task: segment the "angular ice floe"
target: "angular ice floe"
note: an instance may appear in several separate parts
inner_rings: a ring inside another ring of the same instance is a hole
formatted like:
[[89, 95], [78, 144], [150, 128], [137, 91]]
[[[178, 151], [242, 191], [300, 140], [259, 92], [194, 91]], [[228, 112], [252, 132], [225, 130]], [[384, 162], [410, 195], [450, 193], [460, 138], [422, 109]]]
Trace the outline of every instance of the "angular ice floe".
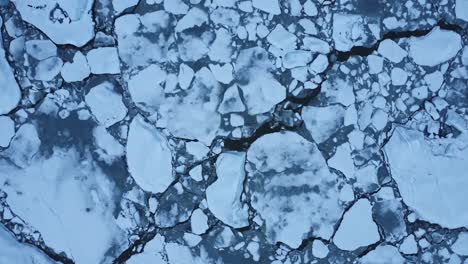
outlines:
[[215, 217], [231, 227], [238, 228], [244, 227], [249, 225], [248, 216], [249, 216], [247, 206], [242, 204], [241, 200], [241, 196], [243, 192], [245, 175], [245, 171], [244, 169], [246, 154], [242, 152], [228, 152], [220, 154], [216, 163], [216, 170], [217, 180], [207, 188], [206, 195], [208, 207]]
[[44, 254], [37, 249], [29, 245], [17, 241], [15, 237], [4, 228], [0, 226], [0, 263], [30, 264], [32, 263], [37, 264], [50, 264], [57, 263], [50, 259]]
[[281, 13], [279, 2], [278, 0], [253, 0], [252, 3], [253, 7], [254, 7], [262, 11], [266, 12], [270, 14], [277, 15]]
[[119, 57], [117, 52], [117, 48], [111, 47], [102, 47], [100, 48], [92, 49], [87, 53], [86, 57], [92, 73], [97, 74], [116, 74], [120, 73], [120, 64]]
[[0, 147], [7, 147], [10, 143], [11, 140], [15, 134], [15, 124], [13, 120], [10, 117], [6, 116], [0, 116]]
[[351, 154], [351, 149], [349, 143], [344, 143], [336, 148], [335, 154], [328, 160], [328, 165], [332, 168], [336, 169], [342, 172], [345, 176], [345, 177], [350, 178], [354, 175], [354, 169], [355, 169], [353, 160]]
[[0, 46], [0, 79], [2, 80], [2, 84], [0, 86], [0, 115], [5, 114], [9, 112], [17, 106], [21, 97], [20, 89], [14, 75], [14, 73], [8, 62], [6, 58], [5, 50]]
[[77, 51], [74, 56], [72, 62], [65, 62], [61, 70], [61, 74], [63, 78], [66, 82], [76, 82], [81, 81], [88, 77], [90, 75], [91, 71], [85, 56], [79, 51]]
[[387, 59], [394, 63], [398, 63], [400, 62], [408, 55], [406, 51], [402, 48], [395, 42], [394, 41], [389, 39], [384, 39], [379, 45], [378, 49], [378, 53], [380, 54]]
[[39, 62], [33, 70], [32, 72], [30, 68], [30, 70], [29, 74], [33, 79], [43, 81], [49, 81], [56, 77], [60, 72], [62, 68], [63, 62], [59, 57], [50, 57], [48, 58], [43, 60]]
[[195, 7], [191, 9], [190, 9], [186, 15], [181, 19], [180, 19], [175, 28], [176, 33], [177, 32], [181, 32], [187, 29], [188, 29], [192, 28], [196, 26], [200, 26], [208, 22], [208, 16], [206, 12], [199, 8]]
[[175, 178], [172, 166], [172, 153], [165, 136], [155, 127], [148, 123], [139, 115], [136, 115], [130, 125], [126, 150], [126, 155], [129, 172], [138, 185], [144, 190], [149, 192], [158, 193], [164, 192]]
[[[9, 182], [8, 186], [2, 184], [2, 189], [8, 193], [7, 201], [11, 208], [17, 215], [40, 233], [46, 245], [50, 247], [57, 253], [63, 252], [77, 264], [98, 263], [108, 262], [114, 255], [107, 252], [119, 252], [126, 242], [122, 231], [116, 224], [112, 214], [116, 205], [113, 193], [115, 186], [93, 162], [83, 162], [83, 159], [93, 161], [89, 154], [79, 152], [72, 148], [66, 150], [54, 148], [52, 155], [47, 158], [37, 154], [29, 164], [21, 169], [11, 165], [0, 159], [0, 182]], [[9, 147], [20, 150], [21, 146], [17, 147], [15, 141]]]
[[401, 252], [404, 254], [416, 254], [418, 251], [418, 246], [416, 241], [414, 235], [410, 235], [404, 239], [399, 248], [400, 252]]
[[9, 148], [3, 152], [0, 152], [0, 158], [2, 157], [6, 158], [12, 162], [17, 166], [21, 168], [26, 168], [30, 163], [39, 150], [41, 142], [38, 136], [35, 126], [29, 123], [26, 123], [20, 126], [15, 135], [11, 141]]
[[333, 14], [333, 39], [335, 47], [338, 51], [349, 51], [355, 46], [361, 46], [367, 42], [368, 38], [364, 26], [364, 20], [361, 16], [357, 15], [347, 14]]
[[92, 9], [94, 1], [90, 0], [71, 0], [67, 1], [53, 0], [41, 0], [33, 1], [13, 0], [13, 1], [23, 20], [33, 25], [43, 32], [56, 44], [70, 44], [79, 47], [83, 46], [94, 37], [94, 23], [92, 17]]
[[278, 24], [270, 33], [267, 38], [268, 42], [277, 48], [281, 49], [285, 51], [290, 51], [295, 50], [297, 39], [297, 37], [292, 33], [287, 30], [280, 24]]
[[424, 66], [435, 66], [445, 62], [455, 57], [462, 47], [462, 41], [460, 35], [457, 33], [452, 31], [441, 29], [437, 26], [425, 36], [421, 37], [413, 37], [409, 39], [409, 56], [413, 59], [416, 64]]
[[331, 174], [321, 153], [315, 144], [292, 132], [280, 132], [262, 136], [253, 143], [247, 153], [247, 159], [249, 175], [247, 183], [251, 197], [251, 205], [256, 211], [265, 223], [265, 234], [270, 243], [282, 242], [296, 249], [308, 235], [329, 239], [333, 233], [333, 228], [341, 216], [343, 209], [339, 204], [339, 195], [336, 185], [336, 175]]
[[401, 255], [395, 247], [390, 245], [379, 245], [378, 247], [371, 251], [361, 258], [361, 260], [357, 263], [366, 264], [390, 264], [388, 263], [397, 264], [401, 264], [406, 262], [406, 261]]
[[120, 13], [126, 9], [134, 6], [138, 4], [139, 1], [137, 0], [112, 0], [112, 6], [115, 12]]
[[122, 96], [114, 90], [114, 85], [109, 82], [104, 82], [94, 87], [93, 87], [85, 97], [85, 102], [89, 107], [92, 113], [95, 117], [99, 123], [107, 127], [111, 126], [116, 123], [122, 120], [127, 114], [127, 109], [122, 100]]
[[456, 0], [455, 7], [455, 13], [457, 18], [468, 22], [468, 0]]
[[387, 156], [392, 176], [395, 180], [404, 201], [421, 219], [450, 228], [466, 227], [468, 222], [468, 204], [464, 201], [467, 193], [458, 187], [468, 185], [468, 177], [466, 173], [468, 169], [468, 150], [466, 146], [467, 138], [466, 134], [461, 134], [458, 138], [446, 139], [427, 139], [421, 132], [403, 127], [396, 127], [390, 139], [384, 148]]
[[317, 143], [321, 143], [325, 141], [329, 138], [340, 129], [343, 125], [345, 113], [345, 108], [339, 105], [330, 105], [332, 106], [321, 107], [305, 106], [302, 110], [302, 117], [304, 121], [306, 128], [310, 132], [312, 137]]
[[372, 220], [372, 207], [370, 203], [367, 199], [360, 199], [344, 214], [343, 219], [333, 239], [333, 243], [339, 248], [343, 250], [352, 251], [364, 246], [370, 245], [379, 241], [380, 237], [376, 223]]

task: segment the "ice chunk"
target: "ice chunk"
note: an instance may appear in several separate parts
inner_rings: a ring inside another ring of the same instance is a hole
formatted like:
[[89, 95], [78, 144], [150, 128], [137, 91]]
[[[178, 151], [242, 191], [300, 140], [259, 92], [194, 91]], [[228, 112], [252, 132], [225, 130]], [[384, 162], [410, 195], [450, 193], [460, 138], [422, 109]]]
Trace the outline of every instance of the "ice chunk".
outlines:
[[270, 14], [277, 15], [281, 14], [280, 6], [278, 0], [253, 0], [252, 3], [253, 7], [257, 8], [257, 9], [261, 10]]
[[303, 40], [303, 49], [309, 50], [313, 52], [321, 53], [322, 54], [326, 54], [330, 53], [330, 48], [329, 44], [325, 41], [315, 37], [304, 37]]
[[16, 238], [3, 227], [0, 227], [0, 263], [30, 264], [32, 263], [37, 264], [51, 264], [55, 262], [50, 259], [44, 254], [32, 246], [22, 243], [16, 240]]
[[27, 167], [31, 162], [33, 158], [39, 150], [41, 142], [38, 136], [35, 126], [29, 123], [24, 123], [18, 130], [12, 140], [8, 149], [3, 152], [0, 152], [0, 156], [8, 159], [12, 162], [17, 166], [21, 168]]
[[341, 216], [343, 209], [339, 203], [339, 195], [336, 185], [337, 178], [335, 174], [331, 174], [321, 153], [315, 144], [292, 132], [280, 132], [265, 135], [257, 139], [250, 147], [247, 153], [248, 181], [247, 183], [251, 197], [251, 204], [265, 224], [265, 234], [268, 240], [272, 243], [280, 241], [294, 248], [299, 247], [304, 239], [309, 235], [329, 239], [333, 233], [333, 228]]
[[401, 255], [395, 247], [390, 245], [379, 245], [379, 246], [362, 257], [360, 263], [365, 264], [381, 264], [396, 263], [394, 264], [401, 263], [405, 263], [406, 261]]
[[384, 39], [379, 45], [378, 49], [378, 53], [380, 54], [384, 57], [392, 62], [397, 63], [401, 62], [404, 58], [408, 55], [406, 51], [400, 47], [397, 43], [392, 40], [388, 39]]
[[[208, 22], [208, 16], [206, 12], [201, 9], [194, 7], [194, 8], [190, 9], [186, 15], [181, 19], [180, 19], [175, 28], [176, 33], [177, 32], [181, 32], [187, 29], [188, 29], [192, 28], [196, 26], [200, 26]], [[175, 0], [173, 0], [166, 0], [166, 2], [171, 2]]]
[[57, 55], [57, 49], [54, 43], [53, 43], [49, 40], [30, 40], [25, 42], [25, 45], [26, 51], [29, 55], [38, 60], [43, 60]]
[[89, 154], [80, 153], [74, 148], [65, 149], [54, 148], [53, 153], [46, 158], [37, 153], [29, 165], [19, 169], [0, 160], [0, 182], [9, 182], [8, 186], [3, 185], [2, 189], [9, 194], [7, 202], [15, 213], [40, 233], [44, 243], [58, 253], [63, 252], [77, 264], [100, 263], [109, 262], [114, 253], [110, 253], [113, 248], [117, 252], [121, 252], [126, 245], [124, 233], [116, 224], [113, 214], [117, 204], [112, 193], [117, 188], [102, 172]]
[[117, 48], [111, 47], [101, 47], [103, 48], [98, 48], [90, 50], [87, 54], [86, 57], [92, 73], [97, 74], [120, 74], [120, 63], [117, 51]]
[[294, 50], [296, 51], [291, 51], [285, 54], [285, 55], [283, 59], [283, 65], [286, 69], [290, 69], [298, 67], [305, 66], [312, 61], [312, 54], [310, 51], [298, 50]]
[[233, 79], [233, 68], [231, 64], [225, 63], [227, 64], [221, 65], [223, 66], [212, 64], [210, 64], [209, 67], [216, 79], [218, 81], [225, 84], [229, 84]]
[[335, 154], [328, 160], [328, 165], [332, 168], [336, 169], [340, 171], [348, 178], [352, 177], [354, 174], [354, 163], [351, 154], [351, 149], [349, 143], [345, 143], [337, 147]]
[[457, 18], [468, 22], [468, 0], [456, 0], [455, 7], [455, 13]]
[[345, 108], [339, 105], [330, 105], [332, 106], [321, 107], [307, 106], [303, 107], [302, 112], [302, 117], [304, 121], [306, 128], [310, 132], [312, 137], [317, 143], [321, 143], [325, 141], [329, 138], [341, 128], [344, 122], [345, 111], [346, 112]]
[[114, 86], [109, 82], [104, 82], [94, 87], [93, 87], [85, 97], [86, 104], [89, 106], [92, 113], [95, 117], [99, 123], [107, 127], [111, 126], [116, 123], [122, 120], [127, 114], [127, 107], [123, 104], [121, 95], [114, 91]]
[[312, 253], [316, 258], [320, 258], [321, 259], [327, 257], [329, 250], [327, 246], [320, 240], [317, 239], [313, 241], [312, 246]]
[[139, 1], [137, 0], [112, 0], [112, 5], [114, 9], [115, 12], [120, 13], [127, 9], [128, 8], [132, 7], [138, 4]]
[[93, 135], [95, 143], [97, 147], [96, 151], [100, 158], [102, 160], [108, 164], [110, 164], [115, 160], [123, 156], [124, 154], [124, 148], [112, 135], [108, 133], [105, 127], [101, 126], [97, 126], [93, 131]]
[[444, 79], [443, 74], [439, 71], [435, 71], [435, 72], [427, 74], [424, 77], [424, 79], [429, 88], [432, 92], [437, 92], [440, 88], [442, 85]]
[[9, 146], [11, 140], [15, 134], [15, 124], [13, 120], [10, 117], [6, 116], [0, 116], [0, 147], [5, 147]]
[[403, 69], [399, 68], [393, 68], [391, 72], [391, 76], [392, 84], [396, 86], [400, 86], [405, 84], [407, 80], [408, 76], [408, 74]]
[[190, 7], [181, 0], [164, 0], [164, 1], [163, 5], [165, 10], [170, 13], [177, 15], [185, 14], [188, 12], [189, 8]]
[[227, 152], [219, 155], [219, 156], [216, 162], [216, 170], [217, 180], [207, 188], [206, 195], [208, 207], [215, 216], [224, 223], [234, 228], [241, 228], [249, 225], [248, 216], [248, 210], [247, 206], [241, 203], [241, 197], [243, 190], [243, 186], [245, 175], [244, 165], [245, 163], [245, 153], [239, 152]]
[[126, 154], [129, 172], [139, 186], [146, 191], [156, 193], [160, 193], [165, 191], [175, 178], [172, 166], [172, 154], [167, 141], [166, 137], [153, 126], [149, 124], [138, 114], [133, 120], [130, 125], [129, 133], [127, 143]]
[[43, 32], [56, 44], [70, 44], [79, 47], [83, 46], [91, 40], [94, 36], [94, 24], [91, 11], [93, 6], [94, 1], [90, 0], [71, 0], [67, 1], [49, 0], [34, 1], [34, 2], [19, 0], [12, 0], [20, 14], [23, 20], [33, 25]]
[[161, 84], [166, 78], [166, 72], [162, 70], [159, 66], [153, 64], [140, 71], [135, 75], [130, 78], [127, 83], [128, 88], [132, 99], [138, 107], [146, 111], [151, 112], [157, 109], [161, 103], [164, 97], [164, 93]]
[[276, 26], [270, 33], [267, 37], [268, 42], [274, 46], [280, 49], [287, 51], [291, 51], [296, 49], [296, 45], [297, 37], [293, 34], [285, 29], [281, 24], [277, 24]]
[[201, 210], [200, 209], [196, 209], [192, 214], [191, 219], [191, 229], [194, 234], [202, 235], [208, 228], [208, 223], [207, 225], [208, 218], [205, 213]]
[[318, 10], [314, 2], [310, 0], [307, 0], [303, 5], [304, 11], [307, 16], [316, 16], [318, 14]]
[[409, 39], [409, 54], [416, 64], [424, 66], [435, 66], [445, 62], [453, 58], [462, 49], [462, 41], [460, 35], [452, 31], [440, 29], [440, 27], [436, 27], [425, 36], [421, 37], [413, 37]]
[[230, 87], [225, 91], [223, 99], [218, 108], [218, 112], [222, 114], [230, 113], [235, 112], [241, 112], [245, 111], [245, 107], [240, 96], [238, 87], [234, 83], [234, 85]]
[[468, 256], [468, 232], [461, 232], [458, 236], [457, 240], [455, 242], [451, 247], [452, 251], [461, 256]]
[[380, 237], [377, 226], [372, 218], [372, 207], [370, 203], [367, 199], [360, 199], [344, 214], [343, 219], [333, 239], [334, 244], [339, 248], [343, 250], [352, 251], [364, 246], [370, 245], [379, 241]]
[[232, 47], [231, 33], [225, 29], [221, 28], [216, 31], [216, 35], [215, 39], [211, 45], [209, 49], [208, 55], [212, 61], [220, 62], [225, 63], [231, 62], [231, 56], [233, 52]]
[[221, 94], [221, 87], [208, 68], [204, 67], [195, 73], [195, 78], [190, 88], [184, 94], [180, 93], [173, 97], [166, 97], [160, 108], [161, 119], [156, 124], [161, 127], [166, 127], [174, 136], [189, 139], [196, 139], [209, 146], [217, 134], [221, 120], [220, 116], [216, 111], [220, 102]]
[[255, 47], [240, 51], [239, 55], [236, 61], [235, 67], [236, 77], [239, 81], [239, 85], [242, 90], [248, 112], [253, 115], [268, 112], [278, 103], [286, 98], [286, 88], [274, 78], [271, 72], [274, 67], [268, 56], [268, 53], [262, 48]]
[[329, 64], [328, 59], [328, 57], [322, 54], [319, 54], [310, 65], [308, 69], [312, 74], [317, 74], [322, 73], [327, 69]]
[[367, 60], [369, 68], [369, 73], [373, 74], [377, 74], [381, 72], [383, 68], [383, 58], [379, 56], [373, 55], [369, 55], [367, 58]]
[[458, 187], [468, 184], [468, 177], [465, 173], [468, 169], [468, 149], [458, 145], [466, 143], [466, 135], [462, 133], [461, 138], [447, 139], [425, 139], [424, 135], [420, 132], [402, 127], [397, 127], [385, 148], [392, 176], [395, 180], [405, 203], [414, 210], [421, 219], [450, 228], [466, 227], [468, 222], [468, 204], [463, 202], [466, 192]]
[[179, 65], [179, 76], [178, 74], [179, 85], [183, 90], [188, 89], [191, 83], [194, 76], [194, 72], [191, 67], [183, 63]]
[[349, 51], [355, 46], [361, 46], [367, 42], [368, 37], [365, 31], [364, 25], [364, 21], [362, 17], [358, 15], [346, 14], [333, 14], [333, 39], [335, 47], [338, 51]]
[[61, 74], [63, 78], [66, 82], [74, 82], [81, 81], [88, 77], [89, 76], [91, 72], [85, 56], [79, 51], [77, 51], [74, 56], [73, 58], [73, 62], [66, 62], [63, 66], [61, 70]]
[[36, 66], [32, 75], [32, 76], [35, 80], [48, 81], [52, 80], [56, 76], [59, 74], [62, 68], [63, 62], [60, 58], [56, 57], [51, 57], [46, 59], [39, 62]]
[[411, 234], [403, 240], [403, 241], [399, 248], [402, 253], [405, 254], [416, 254], [418, 251], [418, 246], [415, 240], [415, 239], [414, 235]]

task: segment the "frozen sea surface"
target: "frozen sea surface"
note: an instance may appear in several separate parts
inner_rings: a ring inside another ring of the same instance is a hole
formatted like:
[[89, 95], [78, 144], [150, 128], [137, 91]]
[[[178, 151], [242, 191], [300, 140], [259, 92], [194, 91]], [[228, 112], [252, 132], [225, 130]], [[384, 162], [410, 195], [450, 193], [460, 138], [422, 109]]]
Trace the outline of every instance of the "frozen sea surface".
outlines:
[[209, 264], [268, 263], [277, 264], [341, 263], [384, 264], [422, 263], [468, 264], [468, 0], [143, 0], [0, 0], [0, 264], [62, 263], [67, 264]]

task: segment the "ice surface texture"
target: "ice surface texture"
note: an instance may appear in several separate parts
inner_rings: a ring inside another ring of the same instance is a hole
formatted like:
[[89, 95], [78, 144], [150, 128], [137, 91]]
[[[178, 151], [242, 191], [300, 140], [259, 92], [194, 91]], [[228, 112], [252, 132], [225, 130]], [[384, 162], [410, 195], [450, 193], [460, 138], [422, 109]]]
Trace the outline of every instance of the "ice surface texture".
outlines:
[[69, 264], [152, 264], [264, 263], [283, 264], [336, 263], [376, 264], [426, 263], [468, 264], [468, 0], [132, 0], [0, 0], [0, 264], [60, 263]]

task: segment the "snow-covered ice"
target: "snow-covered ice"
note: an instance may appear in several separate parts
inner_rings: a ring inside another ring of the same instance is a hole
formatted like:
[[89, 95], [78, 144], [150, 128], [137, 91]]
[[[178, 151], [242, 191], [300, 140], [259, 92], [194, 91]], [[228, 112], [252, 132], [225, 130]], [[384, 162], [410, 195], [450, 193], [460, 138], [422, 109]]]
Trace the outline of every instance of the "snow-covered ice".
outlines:
[[122, 96], [115, 91], [114, 85], [108, 82], [104, 82], [91, 88], [89, 92], [85, 97], [86, 104], [88, 105], [92, 113], [98, 121], [98, 122], [107, 127], [111, 126], [116, 123], [122, 120], [127, 114], [127, 109], [122, 101]]

